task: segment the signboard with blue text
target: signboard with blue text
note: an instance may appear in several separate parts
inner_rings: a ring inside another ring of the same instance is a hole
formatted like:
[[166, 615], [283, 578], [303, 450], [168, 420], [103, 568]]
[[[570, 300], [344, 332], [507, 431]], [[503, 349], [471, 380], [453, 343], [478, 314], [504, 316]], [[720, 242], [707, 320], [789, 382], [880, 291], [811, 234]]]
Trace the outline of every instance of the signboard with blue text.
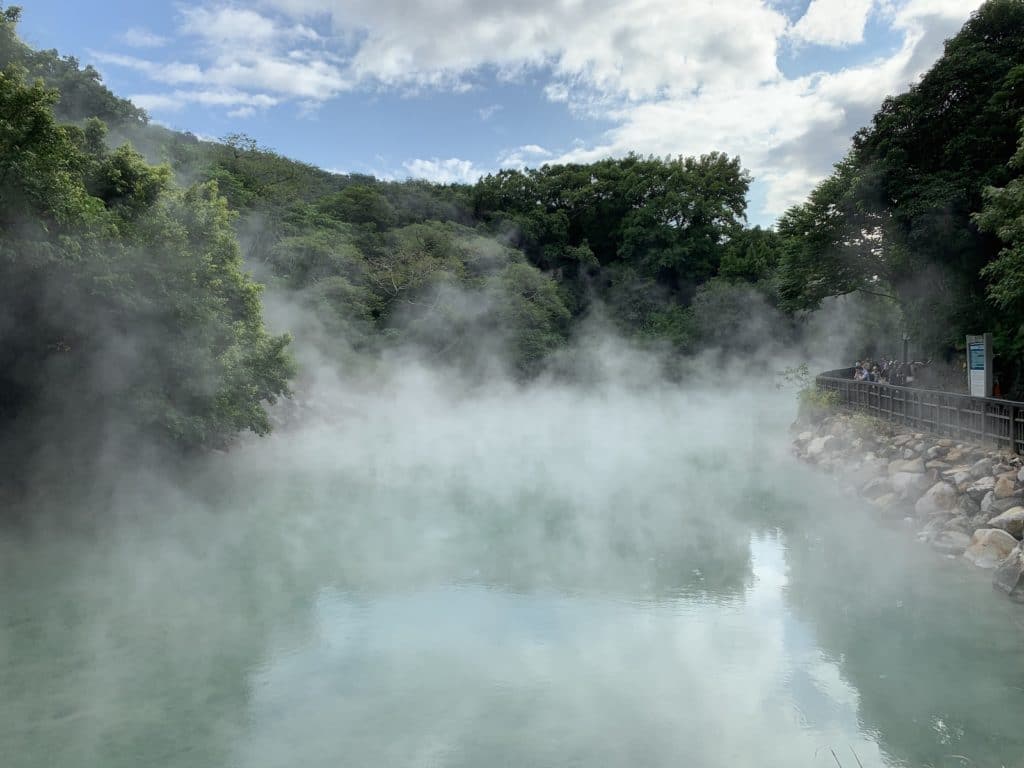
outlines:
[[982, 335], [966, 336], [968, 385], [970, 394], [976, 397], [990, 397], [992, 393], [992, 336], [989, 332]]

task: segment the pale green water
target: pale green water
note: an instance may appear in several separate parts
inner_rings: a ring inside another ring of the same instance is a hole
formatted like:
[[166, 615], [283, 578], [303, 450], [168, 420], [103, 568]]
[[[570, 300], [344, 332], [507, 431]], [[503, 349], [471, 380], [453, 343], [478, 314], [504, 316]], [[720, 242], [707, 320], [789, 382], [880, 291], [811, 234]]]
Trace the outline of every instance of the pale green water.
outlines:
[[[490, 401], [449, 411], [428, 408], [413, 422], [403, 410], [335, 432], [281, 436], [221, 459], [171, 485], [137, 474], [81, 503], [118, 521], [92, 533], [6, 531], [0, 539], [0, 766], [7, 768], [218, 766], [261, 768], [300, 766], [835, 766], [893, 766], [1024, 766], [1024, 611], [992, 594], [986, 577], [918, 547], [905, 532], [885, 530], [840, 496], [833, 484], [787, 457], [784, 430], [789, 400], [771, 402], [778, 414], [756, 417], [718, 402], [677, 396], [564, 397], [535, 419], [526, 403]], [[774, 436], [753, 447], [741, 439], [756, 420]]]

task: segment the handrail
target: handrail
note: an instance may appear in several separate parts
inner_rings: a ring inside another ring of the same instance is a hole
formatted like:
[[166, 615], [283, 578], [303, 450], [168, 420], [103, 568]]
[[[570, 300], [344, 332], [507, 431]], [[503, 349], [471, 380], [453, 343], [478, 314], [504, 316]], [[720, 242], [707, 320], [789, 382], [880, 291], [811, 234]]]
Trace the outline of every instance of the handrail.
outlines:
[[815, 378], [817, 390], [837, 392], [843, 406], [868, 412], [880, 418], [922, 431], [978, 443], [988, 443], [1015, 453], [1024, 453], [1024, 402], [987, 397], [977, 397], [931, 389], [923, 389], [877, 382], [853, 380], [853, 368], [825, 372]]

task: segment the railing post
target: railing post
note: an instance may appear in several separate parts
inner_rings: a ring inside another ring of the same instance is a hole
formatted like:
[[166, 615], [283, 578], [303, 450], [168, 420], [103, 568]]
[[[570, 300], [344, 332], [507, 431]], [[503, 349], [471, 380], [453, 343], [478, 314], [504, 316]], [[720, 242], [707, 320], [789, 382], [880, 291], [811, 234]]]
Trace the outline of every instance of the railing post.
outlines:
[[1009, 449], [1011, 453], [1017, 454], [1016, 433], [1016, 428], [1017, 406], [1012, 404], [1008, 406], [1008, 416], [1009, 420], [1008, 425]]

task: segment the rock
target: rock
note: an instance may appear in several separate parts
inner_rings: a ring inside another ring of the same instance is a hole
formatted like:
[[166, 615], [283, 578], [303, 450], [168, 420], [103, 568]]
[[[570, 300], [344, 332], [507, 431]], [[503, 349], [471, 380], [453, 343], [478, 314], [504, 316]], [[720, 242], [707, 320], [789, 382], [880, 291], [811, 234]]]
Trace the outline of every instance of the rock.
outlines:
[[902, 452], [902, 456], [904, 460], [909, 460], [914, 458], [916, 454], [914, 450], [910, 448], [905, 448]]
[[1016, 599], [1024, 598], [1024, 550], [1019, 543], [1010, 554], [997, 566], [993, 576], [993, 586]]
[[862, 488], [860, 492], [863, 497], [870, 499], [874, 499], [891, 492], [892, 488], [890, 481], [887, 478], [879, 477], [867, 482]]
[[873, 499], [870, 503], [884, 512], [887, 512], [895, 508], [898, 500], [897, 494], [891, 492]]
[[1022, 466], [1017, 475], [1017, 479], [1021, 482], [1024, 482], [1024, 466], [1023, 468]]
[[971, 472], [972, 476], [979, 479], [992, 474], [993, 462], [989, 459], [985, 458], [974, 463], [971, 467]]
[[948, 449], [953, 448], [955, 444], [953, 440], [948, 438], [943, 438], [937, 441], [937, 446]]
[[932, 469], [942, 471], [949, 469], [951, 465], [944, 461], [937, 459], [933, 459], [925, 463], [926, 469]]
[[895, 492], [902, 498], [916, 497], [928, 488], [929, 484], [929, 480], [925, 475], [911, 472], [897, 472], [890, 477], [890, 481]]
[[912, 441], [914, 439], [912, 435], [908, 434], [902, 434], [894, 437], [892, 441], [893, 445], [901, 447]]
[[945, 458], [947, 461], [953, 464], [963, 460], [966, 454], [962, 449], [954, 449], [948, 452]]
[[946, 522], [943, 526], [943, 530], [952, 531], [959, 531], [969, 535], [974, 529], [970, 522], [969, 516], [964, 515], [959, 515]]
[[955, 486], [959, 488], [968, 484], [973, 480], [969, 470], [957, 467], [942, 473], [943, 478], [949, 481]]
[[971, 537], [964, 533], [957, 531], [941, 531], [931, 542], [931, 546], [937, 550], [944, 553], [957, 555], [962, 554], [971, 543]]
[[947, 452], [941, 445], [936, 445], [929, 448], [925, 453], [925, 457], [928, 459], [934, 459], [942, 456]]
[[915, 513], [920, 516], [930, 516], [942, 512], [946, 512], [954, 508], [957, 500], [956, 490], [946, 482], [939, 482], [932, 486], [915, 504]]
[[945, 523], [944, 519], [933, 518], [926, 523], [918, 532], [917, 537], [919, 541], [932, 542], [943, 530]]
[[1004, 530], [992, 528], [985, 528], [974, 531], [971, 539], [971, 543], [962, 555], [975, 565], [982, 568], [994, 568], [1001, 562], [1007, 558], [1017, 545], [1016, 539]]
[[1024, 506], [1016, 506], [990, 519], [988, 522], [989, 527], [1001, 529], [1007, 532], [1019, 540], [1024, 534]]
[[810, 443], [807, 449], [807, 455], [810, 457], [817, 457], [824, 453], [830, 443], [834, 441], [835, 437], [831, 435], [825, 435], [825, 436], [814, 438]]
[[964, 492], [972, 498], [980, 502], [989, 491], [994, 491], [996, 481], [994, 477], [986, 476], [965, 487]]
[[989, 509], [990, 516], [998, 515], [1015, 507], [1024, 505], [1024, 500], [1017, 493], [1013, 496], [1001, 499], [995, 499], [993, 493], [993, 501]]
[[989, 491], [983, 498], [980, 503], [980, 511], [987, 513], [991, 510], [994, 500], [995, 500], [994, 491]]
[[1004, 475], [999, 477], [995, 482], [994, 492], [996, 499], [1007, 498], [1013, 495], [1015, 489], [1013, 480], [1012, 480]]
[[805, 431], [800, 433], [797, 437], [797, 441], [803, 443], [811, 441], [814, 437], [813, 432], [809, 431]]
[[890, 475], [898, 473], [912, 473], [923, 474], [925, 470], [924, 462], [920, 458], [908, 460], [896, 460], [889, 463], [888, 468]]
[[981, 512], [979, 503], [967, 496], [963, 495], [958, 495], [956, 505], [956, 510], [961, 514], [967, 515], [969, 517], [973, 517], [977, 515]]

